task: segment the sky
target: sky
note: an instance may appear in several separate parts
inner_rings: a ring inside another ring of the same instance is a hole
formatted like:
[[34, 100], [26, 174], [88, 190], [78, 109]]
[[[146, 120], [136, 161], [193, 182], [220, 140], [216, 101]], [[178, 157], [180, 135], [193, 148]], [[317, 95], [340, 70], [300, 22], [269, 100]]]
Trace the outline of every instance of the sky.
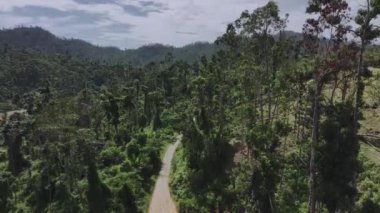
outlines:
[[[159, 43], [178, 47], [199, 41], [213, 42], [216, 38], [224, 33], [227, 24], [238, 18], [243, 10], [251, 11], [266, 4], [269, 0], [0, 0], [0, 28], [11, 28], [19, 26], [39, 26], [60, 37], [69, 38], [78, 38], [102, 46], [114, 46], [122, 49], [136, 48], [146, 44]], [[282, 15], [289, 13], [288, 30], [300, 32], [307, 16], [305, 10], [308, 0], [277, 0]], [[353, 13], [364, 0], [348, 0]]]

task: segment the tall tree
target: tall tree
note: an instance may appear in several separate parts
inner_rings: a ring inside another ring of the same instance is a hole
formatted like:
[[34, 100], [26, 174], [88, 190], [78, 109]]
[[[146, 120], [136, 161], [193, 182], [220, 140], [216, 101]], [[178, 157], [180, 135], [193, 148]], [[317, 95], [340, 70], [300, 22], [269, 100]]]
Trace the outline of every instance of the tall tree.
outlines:
[[[314, 0], [310, 0], [306, 12], [317, 16], [315, 17], [307, 19], [306, 23], [303, 28], [306, 48], [311, 56], [315, 58], [314, 78], [315, 84], [313, 110], [311, 144], [310, 163], [309, 194], [308, 213], [315, 213], [316, 207], [316, 177], [317, 173], [316, 164], [316, 150], [319, 138], [319, 125], [321, 112], [320, 105], [323, 87], [328, 78], [331, 74], [339, 72], [341, 70], [339, 58], [335, 54], [341, 46], [342, 42], [346, 41], [346, 34], [350, 31], [349, 20], [349, 8], [347, 2], [344, 0], [332, 0], [328, 1]], [[322, 41], [321, 38], [327, 35], [328, 36], [327, 41]]]
[[[241, 116], [239, 125], [244, 131], [239, 132], [237, 137], [242, 137], [248, 152], [247, 160], [241, 165], [252, 169], [248, 179], [249, 183], [246, 196], [248, 196], [251, 203], [245, 206], [247, 211], [269, 212], [273, 212], [275, 208], [273, 203], [274, 191], [279, 180], [278, 175], [280, 167], [279, 160], [281, 155], [278, 151], [279, 143], [279, 134], [272, 128], [273, 120], [277, 119], [276, 115], [278, 110], [278, 105], [281, 95], [285, 94], [283, 88], [279, 89], [279, 71], [284, 68], [289, 58], [286, 49], [289, 53], [290, 46], [288, 40], [283, 32], [286, 26], [287, 16], [281, 18], [278, 6], [273, 0], [267, 4], [251, 12], [245, 10], [236, 21], [228, 26], [225, 34], [216, 41], [227, 46], [227, 50], [220, 55], [226, 58], [223, 62], [223, 67], [234, 74], [227, 76], [232, 79], [228, 88], [233, 88], [236, 90], [231, 92], [237, 98], [236, 102], [232, 101], [233, 105]], [[253, 210], [251, 206], [255, 206]]]
[[326, 118], [321, 124], [321, 142], [323, 142], [319, 148], [320, 154], [324, 156], [319, 159], [318, 166], [318, 183], [320, 184], [317, 190], [318, 192], [318, 200], [325, 204], [330, 213], [349, 211], [354, 206], [356, 194], [356, 177], [359, 165], [357, 157], [359, 150], [359, 145], [355, 139], [354, 124], [354, 110], [351, 102], [345, 102], [325, 107], [325, 112]]
[[359, 125], [358, 121], [360, 116], [360, 108], [362, 105], [362, 100], [364, 89], [364, 85], [362, 81], [362, 76], [364, 71], [363, 60], [364, 53], [368, 44], [372, 41], [380, 36], [380, 30], [379, 26], [374, 26], [373, 22], [377, 17], [380, 13], [380, 0], [366, 0], [366, 5], [364, 8], [360, 8], [356, 17], [355, 18], [355, 22], [360, 26], [355, 32], [356, 36], [360, 38], [360, 48], [358, 66], [356, 73], [356, 82], [355, 103], [355, 107], [354, 120], [355, 124], [354, 129], [356, 140], [358, 140], [357, 134], [358, 134]]
[[111, 193], [108, 187], [100, 180], [96, 166], [96, 165], [92, 156], [91, 158], [91, 154], [86, 154], [86, 159], [85, 159], [88, 166], [87, 171], [88, 190], [87, 191], [88, 211], [91, 213], [106, 213], [109, 206], [109, 201], [111, 194]]
[[109, 123], [114, 126], [115, 131], [117, 132], [118, 130], [118, 126], [120, 122], [120, 118], [119, 107], [118, 103], [119, 101], [117, 97], [116, 97], [110, 92], [105, 88], [102, 89], [101, 97], [102, 105], [105, 112], [106, 117]]
[[3, 131], [2, 131], [5, 143], [8, 147], [8, 169], [13, 175], [17, 176], [28, 163], [25, 159], [22, 153], [21, 148], [24, 136], [26, 136], [28, 130], [27, 126], [22, 124], [26, 124], [25, 118], [21, 113], [16, 113], [11, 115], [4, 127]]

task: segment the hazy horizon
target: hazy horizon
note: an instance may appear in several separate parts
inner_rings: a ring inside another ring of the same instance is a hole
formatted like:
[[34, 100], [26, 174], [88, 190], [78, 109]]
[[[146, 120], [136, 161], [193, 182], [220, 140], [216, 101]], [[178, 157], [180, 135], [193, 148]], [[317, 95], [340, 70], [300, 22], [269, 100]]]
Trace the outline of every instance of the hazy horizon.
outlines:
[[[70, 0], [52, 1], [40, 0], [18, 0], [8, 1], [4, 1], [0, 6], [0, 27], [11, 28], [18, 26], [39, 26], [59, 37], [81, 39], [99, 46], [111, 46], [123, 49], [134, 49], [149, 44], [161, 44], [180, 47], [199, 41], [212, 42], [225, 31], [226, 25], [238, 18], [243, 10], [253, 10], [265, 4], [267, 0], [252, 1], [248, 0], [238, 0], [234, 1], [224, 0], [212, 0], [208, 1], [194, 0], [177, 1], [163, 0]], [[300, 21], [300, 16], [305, 17], [304, 13], [307, 2], [302, 0], [293, 0], [289, 1], [278, 1], [282, 16], [290, 12], [288, 30], [299, 31], [302, 27], [303, 21]]]
[[[63, 0], [56, 1], [40, 0], [20, 0], [4, 1], [0, 6], [0, 28], [13, 28], [17, 26], [38, 26], [62, 38], [69, 38], [80, 39], [101, 47], [116, 47], [120, 49], [132, 49], [151, 44], [159, 44], [180, 47], [197, 42], [213, 42], [216, 38], [224, 33], [227, 24], [238, 18], [243, 10], [253, 10], [265, 4], [268, 0], [210, 0], [206, 1], [198, 0], [186, 0], [182, 1], [164, 0]], [[290, 13], [287, 31], [300, 32], [306, 17], [305, 11], [307, 0], [277, 0], [282, 16]], [[360, 1], [351, 0], [352, 13], [356, 13]]]
[[197, 43], [206, 44], [212, 44], [215, 42], [213, 41], [196, 41], [186, 44], [179, 46], [175, 46], [170, 44], [156, 43], [149, 43], [143, 44], [134, 48], [121, 48], [116, 46], [106, 45], [102, 45], [96, 44], [84, 39], [73, 37], [66, 37], [57, 35], [44, 28], [40, 26], [34, 25], [36, 26], [31, 25], [29, 26], [20, 25], [9, 28], [4, 28], [0, 29], [1, 32], [1, 30], [3, 31], [14, 30], [18, 28], [23, 28], [28, 29], [39, 28], [53, 34], [55, 36], [60, 39], [67, 40], [80, 40], [95, 46], [103, 48], [115, 48], [121, 50], [134, 50], [145, 47], [150, 46], [159, 45], [167, 47], [178, 48], [182, 48], [190, 45], [199, 44]]

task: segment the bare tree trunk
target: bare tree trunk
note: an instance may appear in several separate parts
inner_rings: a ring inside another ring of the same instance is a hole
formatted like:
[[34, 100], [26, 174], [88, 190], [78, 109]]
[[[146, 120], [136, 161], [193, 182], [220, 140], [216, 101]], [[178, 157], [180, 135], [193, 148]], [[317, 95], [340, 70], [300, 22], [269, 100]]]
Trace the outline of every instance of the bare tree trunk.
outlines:
[[268, 123], [271, 123], [272, 117], [272, 92], [273, 94], [272, 89], [272, 83], [270, 83], [269, 93], [268, 98], [269, 99], [268, 102]]
[[[268, 26], [266, 22], [265, 22], [266, 24], [264, 33], [265, 39], [264, 45], [265, 57], [265, 67], [266, 73], [263, 75], [270, 75], [269, 72], [269, 59], [268, 54], [269, 56], [268, 45]], [[263, 92], [262, 89], [260, 95], [261, 101], [262, 121], [262, 125], [264, 125], [264, 115], [263, 96]], [[270, 119], [271, 109], [271, 103], [269, 103], [268, 110], [268, 116]], [[269, 97], [269, 102], [271, 102], [271, 82], [270, 84], [270, 89], [269, 87], [270, 92]], [[263, 76], [261, 76], [262, 83], [266, 81], [263, 78]]]
[[275, 101], [274, 103], [273, 112], [271, 117], [271, 121], [269, 122], [273, 123], [272, 122], [276, 116], [278, 117], [280, 113], [279, 112], [279, 107], [280, 109], [279, 104], [280, 98], [281, 97], [277, 96]]
[[361, 48], [360, 50], [359, 61], [357, 70], [356, 75], [356, 85], [355, 102], [354, 121], [354, 130], [355, 136], [357, 139], [358, 127], [359, 129], [358, 124], [360, 109], [360, 104], [361, 106], [363, 88], [362, 87], [361, 75], [363, 67], [363, 55], [365, 47], [364, 41], [362, 40]]
[[273, 211], [272, 206], [271, 199], [269, 195], [266, 195], [262, 197], [259, 202], [259, 212], [262, 213], [272, 213]]
[[[297, 140], [301, 139], [300, 138], [300, 128], [302, 124], [301, 125], [302, 113], [302, 96], [301, 92], [299, 92], [298, 97], [296, 108], [295, 118], [295, 122], [297, 135]], [[299, 91], [301, 91], [300, 89]]]
[[336, 75], [334, 75], [334, 84], [330, 99], [331, 104], [335, 103], [333, 102], [335, 98], [335, 93], [338, 86], [338, 76]]
[[264, 110], [263, 97], [263, 93], [262, 88], [259, 88], [259, 98], [260, 114], [261, 124], [264, 125]]
[[299, 140], [300, 138], [300, 131], [301, 121], [300, 112], [298, 112], [299, 108], [297, 108], [295, 123], [296, 123], [296, 130], [297, 134], [296, 135], [296, 139]]
[[322, 85], [324, 85], [320, 82], [317, 82], [315, 94], [314, 99], [314, 110], [313, 117], [312, 138], [311, 146], [310, 167], [309, 188], [308, 213], [315, 213], [316, 209], [316, 166], [315, 162], [316, 158], [316, 148], [318, 141], [319, 117], [320, 119], [320, 97], [322, 89]]
[[343, 81], [342, 90], [342, 102], [345, 102], [347, 94], [348, 86], [348, 81], [347, 77], [344, 77]]

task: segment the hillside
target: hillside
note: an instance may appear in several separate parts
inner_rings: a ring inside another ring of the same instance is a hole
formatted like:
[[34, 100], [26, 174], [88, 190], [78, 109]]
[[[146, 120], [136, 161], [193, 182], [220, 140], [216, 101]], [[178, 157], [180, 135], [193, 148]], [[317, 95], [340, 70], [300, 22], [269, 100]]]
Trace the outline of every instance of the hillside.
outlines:
[[140, 66], [150, 62], [161, 60], [169, 53], [172, 53], [174, 58], [179, 60], [183, 60], [187, 62], [193, 62], [203, 55], [209, 56], [217, 51], [217, 47], [213, 44], [205, 42], [199, 42], [179, 48], [158, 44], [151, 44], [135, 49], [121, 50], [115, 47], [104, 47], [96, 46], [85, 41], [77, 39], [67, 39], [58, 37], [47, 31], [39, 27], [19, 27], [17, 28], [0, 30], [0, 43], [5, 43], [12, 47], [20, 49], [35, 49], [47, 54], [64, 54], [68, 53], [75, 56], [92, 61], [98, 61], [110, 64], [131, 64], [136, 66]]
[[87, 85], [93, 87], [99, 87], [107, 82], [111, 82], [117, 79], [121, 79], [125, 68], [121, 66], [109, 66], [94, 62], [91, 63], [70, 55], [43, 54], [34, 50], [20, 50], [4, 45], [0, 45], [0, 101], [11, 100], [13, 96], [19, 96], [38, 88], [46, 86], [47, 82], [62, 94], [75, 94]]
[[[287, 30], [288, 17], [273, 0], [252, 11], [245, 10], [226, 27], [225, 33], [216, 39], [216, 44], [196, 43], [180, 48], [158, 44], [152, 44], [132, 50], [96, 46], [81, 40], [60, 38], [41, 28], [18, 28], [0, 31], [0, 171], [0, 212], [35, 212], [48, 213], [63, 212], [104, 213], [109, 212], [148, 213], [246, 213], [344, 213], [380, 213], [380, 48], [373, 45], [380, 36], [380, 31], [373, 29], [368, 20], [375, 20], [380, 13], [380, 2], [369, 5], [367, 11], [358, 11], [359, 17], [349, 17], [349, 4], [344, 0], [326, 1], [310, 0], [306, 10], [311, 17], [303, 24], [302, 34]], [[152, 18], [145, 9], [153, 6], [162, 7], [146, 0], [139, 13], [146, 19]], [[161, 40], [162, 35], [147, 33], [147, 40]], [[353, 44], [351, 29], [358, 33]], [[132, 22], [146, 28], [153, 26]], [[159, 26], [166, 34], [173, 32]], [[358, 26], [350, 25], [353, 19]], [[202, 17], [204, 23], [210, 20]]]

